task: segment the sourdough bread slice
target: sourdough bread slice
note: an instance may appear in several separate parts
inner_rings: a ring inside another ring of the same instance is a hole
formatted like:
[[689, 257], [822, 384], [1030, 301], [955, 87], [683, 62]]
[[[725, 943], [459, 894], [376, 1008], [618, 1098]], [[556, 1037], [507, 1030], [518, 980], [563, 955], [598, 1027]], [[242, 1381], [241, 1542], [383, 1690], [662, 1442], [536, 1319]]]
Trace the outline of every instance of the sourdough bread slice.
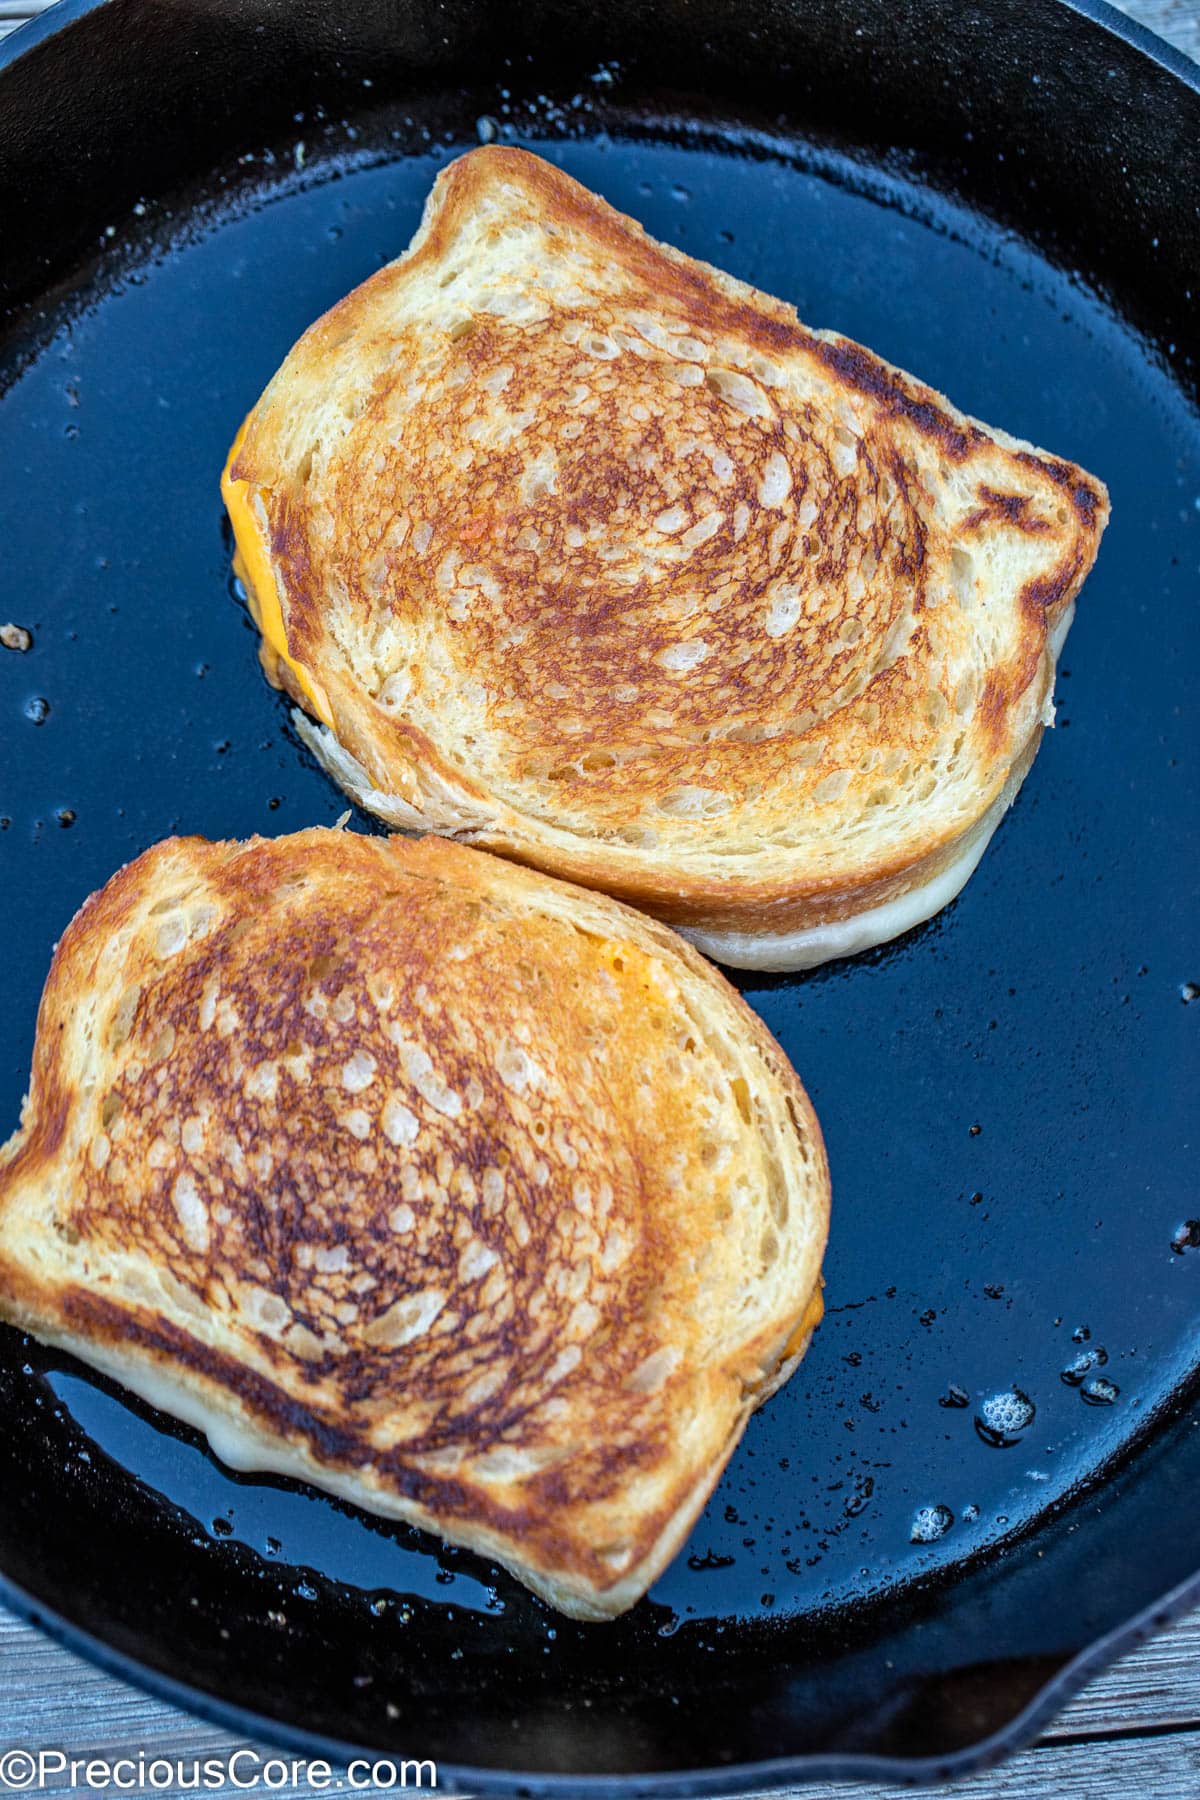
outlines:
[[556, 1607], [581, 1618], [609, 1618], [632, 1605], [680, 1547], [753, 1411], [794, 1369], [817, 1322], [830, 1190], [820, 1131], [800, 1083], [763, 1025], [713, 968], [669, 929], [609, 899], [432, 837], [416, 842], [316, 830], [273, 841], [170, 840], [147, 852], [86, 903], [58, 946], [40, 1009], [30, 1092], [20, 1130], [0, 1154], [0, 1316], [77, 1356], [206, 1434], [214, 1452], [236, 1469], [279, 1471], [496, 1559]]
[[439, 175], [411, 249], [336, 305], [291, 351], [234, 444], [224, 485], [269, 672], [305, 709], [308, 741], [350, 795], [396, 828], [437, 831], [620, 896], [693, 933], [712, 955], [751, 966], [798, 967], [890, 936], [945, 904], [966, 878], [1035, 753], [1051, 709], [1055, 658], [1108, 515], [1104, 486], [1079, 468], [966, 417], [941, 396], [845, 338], [804, 327], [791, 308], [661, 244], [555, 168], [518, 149], [487, 147], [466, 155]]

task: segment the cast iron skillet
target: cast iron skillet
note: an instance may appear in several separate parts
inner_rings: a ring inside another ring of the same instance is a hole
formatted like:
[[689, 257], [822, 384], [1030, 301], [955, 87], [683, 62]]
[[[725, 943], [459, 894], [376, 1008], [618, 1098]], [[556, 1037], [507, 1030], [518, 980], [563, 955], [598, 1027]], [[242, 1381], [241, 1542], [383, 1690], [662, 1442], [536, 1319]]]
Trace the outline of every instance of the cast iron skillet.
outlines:
[[808, 1083], [827, 1133], [836, 1187], [826, 1321], [799, 1377], [755, 1421], [682, 1557], [631, 1616], [603, 1627], [568, 1623], [481, 1562], [280, 1481], [239, 1479], [215, 1464], [199, 1439], [9, 1331], [0, 1334], [0, 1553], [4, 1598], [78, 1650], [233, 1729], [337, 1755], [364, 1747], [430, 1757], [477, 1794], [714, 1793], [827, 1774], [950, 1775], [1021, 1742], [1099, 1664], [1199, 1593], [1194, 1532], [1200, 1235], [1187, 1140], [1197, 1041], [1195, 682], [1200, 511], [1194, 276], [1200, 265], [1200, 100], [1194, 71], [1100, 4], [862, 0], [525, 0], [520, 7], [463, 0], [71, 0], [0, 51], [0, 212], [8, 317], [1, 392], [4, 618], [33, 630], [29, 654], [0, 648], [1, 1121], [15, 1125], [50, 947], [76, 906], [122, 862], [170, 830], [241, 836], [332, 820], [345, 804], [295, 743], [283, 703], [264, 686], [230, 579], [216, 477], [232, 431], [293, 338], [318, 311], [406, 243], [435, 168], [482, 135], [535, 145], [678, 244], [795, 300], [805, 319], [855, 334], [982, 416], [1080, 461], [1109, 480], [1115, 513], [1060, 673], [1060, 723], [979, 871], [955, 907], [896, 945], [807, 977], [742, 980]]

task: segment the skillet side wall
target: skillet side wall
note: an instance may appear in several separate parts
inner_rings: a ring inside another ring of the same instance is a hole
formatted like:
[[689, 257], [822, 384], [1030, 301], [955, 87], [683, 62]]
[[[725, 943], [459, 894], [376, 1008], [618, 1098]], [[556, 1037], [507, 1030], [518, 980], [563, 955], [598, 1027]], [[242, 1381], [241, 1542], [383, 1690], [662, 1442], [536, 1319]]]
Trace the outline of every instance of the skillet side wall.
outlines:
[[14, 309], [51, 286], [96, 244], [96, 216], [122, 217], [133, 205], [290, 128], [294, 113], [320, 101], [330, 117], [362, 104], [364, 76], [379, 96], [449, 90], [519, 68], [528, 91], [554, 92], [586, 80], [607, 59], [618, 58], [625, 90], [678, 95], [688, 116], [711, 110], [844, 141], [849, 120], [858, 150], [962, 195], [1002, 222], [1019, 220], [1023, 235], [1100, 290], [1119, 294], [1123, 314], [1170, 343], [1189, 334], [1199, 232], [1192, 198], [1200, 188], [1200, 102], [1184, 93], [1177, 77], [1115, 34], [1103, 40], [1060, 0], [993, 0], [987, 9], [938, 0], [849, 0], [787, 5], [774, 0], [603, 0], [599, 6], [541, 0], [522, 6], [353, 0], [333, 8], [313, 0], [108, 0], [88, 13], [78, 0], [65, 1], [82, 16], [8, 53], [0, 157], [0, 215], [6, 223], [0, 306]]

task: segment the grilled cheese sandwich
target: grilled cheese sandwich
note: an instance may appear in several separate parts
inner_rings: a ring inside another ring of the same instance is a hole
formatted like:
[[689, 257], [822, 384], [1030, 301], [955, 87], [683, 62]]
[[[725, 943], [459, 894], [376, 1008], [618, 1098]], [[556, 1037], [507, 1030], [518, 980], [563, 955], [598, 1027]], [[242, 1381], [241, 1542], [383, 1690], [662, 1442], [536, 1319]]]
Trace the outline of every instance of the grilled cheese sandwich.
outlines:
[[719, 959], [754, 967], [799, 967], [884, 940], [944, 906], [967, 878], [1034, 757], [1052, 702], [1055, 657], [1108, 516], [1105, 487], [1082, 469], [966, 417], [941, 396], [846, 339], [803, 326], [790, 307], [656, 242], [566, 175], [520, 150], [491, 146], [467, 154], [440, 174], [413, 245], [321, 318], [295, 346], [255, 407], [232, 452], [224, 486], [262, 629], [264, 666], [306, 712], [305, 738], [346, 792], [397, 829], [440, 832], [625, 898], [679, 927]]
[[0, 1152], [0, 1316], [99, 1369], [154, 1405], [204, 1431], [215, 1454], [237, 1469], [280, 1472], [489, 1556], [565, 1613], [600, 1620], [631, 1607], [679, 1549], [753, 1412], [793, 1371], [818, 1321], [830, 1188], [820, 1132], [801, 1084], [763, 1025], [711, 966], [670, 930], [608, 899], [434, 837], [414, 841], [314, 830], [272, 841], [170, 840], [145, 853], [84, 905], [57, 949], [40, 1008], [30, 1091], [19, 1131]]

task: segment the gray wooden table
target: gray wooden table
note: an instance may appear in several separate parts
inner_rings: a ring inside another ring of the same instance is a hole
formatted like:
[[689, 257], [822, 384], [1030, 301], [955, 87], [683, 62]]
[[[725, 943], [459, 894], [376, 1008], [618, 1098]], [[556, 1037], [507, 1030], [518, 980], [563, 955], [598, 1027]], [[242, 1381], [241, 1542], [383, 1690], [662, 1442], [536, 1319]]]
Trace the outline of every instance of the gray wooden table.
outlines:
[[[1035, 1745], [997, 1769], [952, 1785], [946, 1792], [962, 1800], [1156, 1800], [1200, 1800], [1200, 1610], [1127, 1657], [1093, 1681], [1055, 1721]], [[228, 1757], [244, 1743], [94, 1669], [0, 1608], [0, 1753], [11, 1746], [54, 1748], [74, 1757], [160, 1756], [169, 1758]], [[1116, 0], [1123, 9], [1200, 62], [1200, 0]], [[912, 1790], [869, 1783], [851, 1788], [823, 1784], [781, 1791], [771, 1800], [900, 1800]], [[49, 0], [0, 0], [0, 37], [46, 6]], [[204, 1790], [218, 1800], [233, 1800], [255, 1768], [243, 1761], [233, 1779]], [[312, 1794], [315, 1788], [304, 1780], [272, 1789], [285, 1796]], [[36, 1791], [59, 1794], [84, 1791], [62, 1777]], [[0, 1788], [6, 1766], [0, 1754]]]

